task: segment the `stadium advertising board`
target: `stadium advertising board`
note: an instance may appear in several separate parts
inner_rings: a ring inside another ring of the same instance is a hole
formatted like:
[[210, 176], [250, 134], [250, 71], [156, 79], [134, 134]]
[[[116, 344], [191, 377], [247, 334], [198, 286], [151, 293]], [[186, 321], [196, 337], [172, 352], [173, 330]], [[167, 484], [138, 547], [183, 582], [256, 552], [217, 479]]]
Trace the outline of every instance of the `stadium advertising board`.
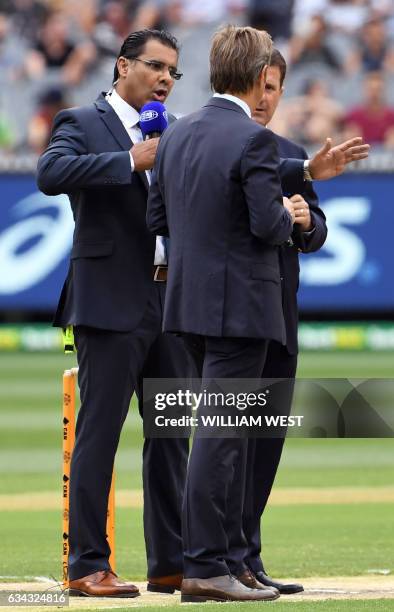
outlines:
[[[327, 216], [329, 232], [326, 244], [319, 253], [301, 256], [300, 306], [303, 311], [337, 311], [362, 312], [366, 310], [379, 312], [394, 309], [394, 285], [392, 281], [391, 249], [394, 223], [394, 206], [392, 200], [394, 181], [391, 174], [347, 174], [335, 180], [316, 184], [322, 206]], [[38, 192], [33, 176], [5, 174], [0, 176], [2, 203], [0, 210], [0, 310], [50, 311], [54, 309], [67, 269], [73, 231], [73, 220], [67, 196], [48, 197]]]
[[348, 174], [328, 182], [320, 182], [316, 185], [322, 207], [327, 217], [328, 235], [325, 245], [318, 253], [301, 255], [301, 278], [299, 298], [301, 308], [305, 311], [346, 311], [353, 312], [390, 310], [394, 308], [394, 284], [392, 280], [392, 229], [394, 221], [394, 208], [392, 198], [394, 179], [392, 174]]

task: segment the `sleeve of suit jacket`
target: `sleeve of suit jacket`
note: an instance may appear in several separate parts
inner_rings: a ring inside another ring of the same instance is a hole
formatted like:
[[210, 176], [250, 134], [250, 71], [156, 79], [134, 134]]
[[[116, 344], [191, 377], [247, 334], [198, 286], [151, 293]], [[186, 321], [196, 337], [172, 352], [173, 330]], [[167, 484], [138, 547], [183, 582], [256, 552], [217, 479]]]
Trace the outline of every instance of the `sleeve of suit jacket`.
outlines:
[[129, 152], [125, 151], [102, 153], [89, 153], [85, 133], [73, 111], [67, 110], [60, 112], [55, 119], [50, 143], [46, 150], [39, 159], [37, 170], [37, 183], [41, 191], [49, 195], [55, 195], [81, 189], [103, 187], [110, 185], [129, 185], [132, 180], [132, 175]]
[[[299, 226], [295, 224], [293, 228], [292, 238], [295, 244], [302, 252], [307, 253], [319, 250], [323, 245], [327, 236], [326, 218], [323, 211], [319, 206], [319, 200], [311, 181], [305, 181], [304, 186], [304, 190], [300, 193], [309, 205], [312, 220], [314, 229], [310, 234], [302, 232]], [[304, 148], [300, 147], [300, 155], [305, 159], [309, 158]]]
[[270, 245], [277, 245], [283, 243], [290, 237], [292, 230], [292, 222], [289, 214], [283, 205], [279, 168], [279, 160], [277, 144], [270, 130], [265, 129], [258, 132], [250, 138], [243, 152], [241, 163], [241, 175], [244, 193], [249, 212], [251, 233]]
[[280, 158], [279, 172], [280, 176], [283, 194], [288, 197], [290, 194], [299, 193], [303, 193], [305, 188], [304, 169], [304, 159], [300, 153], [300, 159], [292, 158]]

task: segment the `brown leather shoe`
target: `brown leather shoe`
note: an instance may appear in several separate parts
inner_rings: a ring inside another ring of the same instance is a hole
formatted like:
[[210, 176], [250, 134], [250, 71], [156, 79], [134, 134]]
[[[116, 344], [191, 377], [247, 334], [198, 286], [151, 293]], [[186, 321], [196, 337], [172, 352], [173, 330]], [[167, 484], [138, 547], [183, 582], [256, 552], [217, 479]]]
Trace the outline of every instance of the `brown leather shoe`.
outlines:
[[265, 590], [251, 589], [245, 586], [234, 577], [229, 575], [205, 579], [195, 578], [184, 579], [182, 583], [181, 594], [181, 602], [231, 601], [263, 601], [274, 600], [278, 598], [279, 594], [270, 590]]
[[140, 595], [138, 588], [132, 584], [123, 582], [118, 579], [116, 574], [110, 570], [105, 571], [98, 571], [85, 577], [75, 580], [69, 581], [69, 596], [107, 597], [133, 598]]
[[148, 577], [147, 591], [153, 592], [174, 594], [175, 590], [181, 590], [183, 575], [181, 574], [176, 574], [167, 576], [150, 578]]
[[279, 595], [280, 593], [278, 589], [274, 587], [269, 587], [263, 584], [258, 581], [253, 573], [247, 568], [241, 575], [236, 576], [237, 580], [246, 586], [252, 589], [265, 590], [270, 590]]

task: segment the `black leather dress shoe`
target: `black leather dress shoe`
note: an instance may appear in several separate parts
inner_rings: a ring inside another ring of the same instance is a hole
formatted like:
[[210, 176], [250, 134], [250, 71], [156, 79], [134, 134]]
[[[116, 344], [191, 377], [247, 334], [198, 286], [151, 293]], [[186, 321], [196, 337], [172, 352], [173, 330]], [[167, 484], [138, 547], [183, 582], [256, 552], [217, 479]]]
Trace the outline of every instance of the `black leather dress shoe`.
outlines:
[[183, 579], [181, 591], [181, 603], [192, 602], [221, 601], [268, 601], [277, 599], [279, 595], [277, 591], [252, 589], [245, 586], [234, 577], [229, 575], [225, 575], [206, 579], [194, 578]]
[[256, 579], [262, 584], [270, 588], [274, 588], [278, 590], [280, 594], [293, 594], [298, 593], [304, 591], [303, 585], [295, 583], [290, 583], [286, 584], [275, 581], [264, 572], [260, 571], [255, 573]]

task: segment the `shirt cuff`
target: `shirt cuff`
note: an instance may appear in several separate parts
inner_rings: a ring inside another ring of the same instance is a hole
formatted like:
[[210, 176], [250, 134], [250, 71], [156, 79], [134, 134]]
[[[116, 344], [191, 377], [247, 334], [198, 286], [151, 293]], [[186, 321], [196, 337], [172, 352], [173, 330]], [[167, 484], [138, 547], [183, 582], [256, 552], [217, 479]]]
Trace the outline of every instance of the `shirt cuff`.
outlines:
[[133, 173], [135, 168], [134, 160], [132, 154], [130, 150], [129, 152], [131, 168], [131, 172]]
[[312, 176], [310, 172], [309, 163], [310, 165], [310, 160], [308, 159], [304, 161], [303, 168], [303, 176], [305, 181], [312, 182], [313, 180]]

